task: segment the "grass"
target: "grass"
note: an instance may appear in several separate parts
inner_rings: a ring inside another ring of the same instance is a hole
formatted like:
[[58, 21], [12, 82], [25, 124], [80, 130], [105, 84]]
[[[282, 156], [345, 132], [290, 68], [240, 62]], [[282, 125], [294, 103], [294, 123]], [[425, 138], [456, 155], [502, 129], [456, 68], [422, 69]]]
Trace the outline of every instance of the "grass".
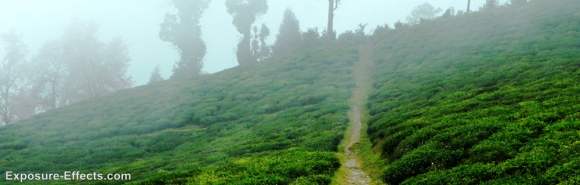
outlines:
[[[360, 162], [363, 169], [371, 178], [372, 185], [380, 185], [385, 184], [382, 179], [381, 175], [386, 165], [384, 161], [379, 154], [381, 152], [376, 152], [373, 148], [371, 140], [366, 132], [361, 132], [361, 140], [359, 144], [357, 144], [355, 150], [360, 158]], [[362, 130], [364, 131], [368, 130], [368, 111], [365, 109], [362, 119], [363, 119], [363, 125]]]

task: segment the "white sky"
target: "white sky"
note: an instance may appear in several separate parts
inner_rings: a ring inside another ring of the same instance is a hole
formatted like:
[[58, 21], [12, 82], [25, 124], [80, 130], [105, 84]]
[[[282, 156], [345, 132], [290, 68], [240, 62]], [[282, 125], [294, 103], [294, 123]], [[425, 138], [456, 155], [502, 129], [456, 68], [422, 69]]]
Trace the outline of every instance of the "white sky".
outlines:
[[[165, 15], [172, 7], [169, 0], [0, 0], [0, 33], [14, 32], [20, 35], [27, 44], [31, 56], [35, 55], [37, 50], [44, 42], [59, 38], [67, 25], [75, 20], [96, 22], [100, 27], [100, 35], [102, 39], [107, 41], [114, 37], [121, 37], [128, 43], [132, 62], [128, 73], [138, 85], [146, 83], [153, 68], [159, 64], [165, 77], [169, 77], [173, 65], [177, 60], [177, 53], [170, 44], [161, 41], [158, 36], [159, 26]], [[454, 7], [458, 10], [465, 10], [467, 0], [342, 0], [342, 7], [337, 11], [336, 28], [338, 32], [355, 29], [361, 23], [368, 24], [369, 28], [373, 28], [378, 25], [391, 24], [399, 20], [404, 20], [415, 6], [427, 2], [443, 9]], [[236, 45], [240, 37], [231, 23], [232, 17], [226, 12], [225, 0], [213, 0], [202, 18], [203, 36], [208, 48], [208, 52], [205, 59], [204, 71], [215, 72], [232, 67], [237, 64], [235, 55]], [[316, 27], [320, 30], [325, 29], [326, 20], [327, 0], [269, 0], [269, 11], [258, 22], [267, 24], [272, 31], [271, 39], [275, 38], [284, 10], [288, 8], [294, 10], [300, 21], [303, 30]], [[480, 7], [485, 0], [474, 0], [474, 7]]]

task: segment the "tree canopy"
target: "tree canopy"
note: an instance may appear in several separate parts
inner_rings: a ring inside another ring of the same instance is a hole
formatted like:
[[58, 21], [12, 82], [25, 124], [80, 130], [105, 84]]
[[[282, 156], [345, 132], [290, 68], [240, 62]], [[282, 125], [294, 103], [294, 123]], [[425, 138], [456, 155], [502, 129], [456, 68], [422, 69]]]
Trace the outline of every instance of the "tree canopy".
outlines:
[[179, 52], [180, 58], [174, 69], [174, 73], [172, 77], [180, 79], [187, 78], [191, 78], [200, 75], [203, 66], [203, 62], [206, 52], [206, 46], [201, 37], [201, 31], [200, 20], [204, 11], [208, 6], [210, 0], [172, 0], [173, 4], [177, 11], [177, 13], [168, 13], [165, 17], [164, 21], [161, 25], [161, 29], [159, 34], [161, 39], [174, 45]]

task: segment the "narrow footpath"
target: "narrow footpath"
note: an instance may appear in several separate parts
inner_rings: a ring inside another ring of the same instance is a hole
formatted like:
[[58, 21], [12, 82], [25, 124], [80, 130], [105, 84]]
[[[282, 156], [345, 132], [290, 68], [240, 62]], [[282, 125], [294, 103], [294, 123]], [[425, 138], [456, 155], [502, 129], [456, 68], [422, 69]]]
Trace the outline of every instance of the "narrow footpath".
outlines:
[[353, 69], [353, 76], [357, 86], [354, 88], [350, 102], [351, 110], [350, 108], [349, 117], [351, 126], [350, 127], [346, 148], [344, 149], [346, 158], [345, 162], [347, 181], [345, 184], [354, 185], [369, 185], [371, 182], [371, 178], [363, 170], [359, 161], [360, 158], [355, 149], [361, 138], [361, 129], [363, 128], [362, 121], [362, 116], [366, 100], [368, 95], [368, 91], [372, 85], [372, 81], [370, 71], [372, 71], [372, 46], [361, 46], [359, 50], [359, 60]]

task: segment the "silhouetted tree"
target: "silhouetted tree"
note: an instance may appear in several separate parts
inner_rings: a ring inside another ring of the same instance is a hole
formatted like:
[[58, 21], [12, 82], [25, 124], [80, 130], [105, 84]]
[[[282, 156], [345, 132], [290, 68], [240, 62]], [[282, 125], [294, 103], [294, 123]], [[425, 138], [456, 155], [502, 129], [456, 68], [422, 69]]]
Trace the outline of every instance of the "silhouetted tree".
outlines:
[[302, 42], [302, 35], [301, 35], [299, 22], [292, 10], [286, 9], [283, 20], [280, 26], [279, 33], [277, 37], [276, 42], [273, 47], [273, 52], [275, 56], [286, 56], [293, 53], [297, 48], [299, 48]]
[[271, 49], [267, 44], [266, 40], [269, 36], [270, 35], [270, 31], [268, 27], [264, 24], [263, 23], [261, 27], [258, 32], [258, 27], [254, 25], [254, 37], [252, 40], [251, 48], [252, 52], [251, 54], [253, 58], [255, 58], [257, 62], [263, 61], [264, 59], [268, 58], [271, 54]]
[[329, 1], [328, 12], [328, 20], [326, 33], [326, 37], [333, 40], [336, 38], [336, 33], [334, 29], [334, 19], [337, 8], [338, 9], [340, 2], [340, 0], [327, 0]]
[[156, 66], [152, 72], [152, 73], [149, 80], [148, 84], [152, 84], [158, 82], [165, 80], [164, 79], [161, 74], [159, 66]]
[[473, 0], [468, 0], [467, 3], [467, 7], [466, 11], [467, 13], [471, 12], [471, 1]]
[[180, 56], [180, 60], [175, 66], [172, 78], [177, 78], [181, 79], [186, 78], [191, 78], [200, 75], [203, 64], [203, 59], [206, 53], [206, 46], [201, 37], [201, 32], [200, 19], [202, 16], [203, 12], [208, 6], [209, 0], [173, 0], [173, 4], [177, 11], [177, 14], [167, 14], [164, 21], [161, 25], [160, 38], [164, 41], [171, 43], [178, 49]]
[[429, 3], [425, 3], [418, 6], [412, 11], [410, 16], [407, 19], [410, 24], [417, 24], [424, 20], [427, 20], [435, 18], [442, 10], [438, 8], [436, 8], [430, 4]]
[[[233, 25], [237, 28], [238, 32], [242, 34], [242, 38], [238, 44], [237, 49], [237, 57], [239, 65], [249, 65], [257, 63], [259, 57], [252, 51], [256, 51], [252, 47], [255, 37], [252, 36], [252, 28], [255, 21], [257, 17], [267, 12], [268, 8], [266, 0], [227, 0], [226, 5], [228, 13], [233, 16]], [[258, 32], [253, 34], [259, 34]]]

